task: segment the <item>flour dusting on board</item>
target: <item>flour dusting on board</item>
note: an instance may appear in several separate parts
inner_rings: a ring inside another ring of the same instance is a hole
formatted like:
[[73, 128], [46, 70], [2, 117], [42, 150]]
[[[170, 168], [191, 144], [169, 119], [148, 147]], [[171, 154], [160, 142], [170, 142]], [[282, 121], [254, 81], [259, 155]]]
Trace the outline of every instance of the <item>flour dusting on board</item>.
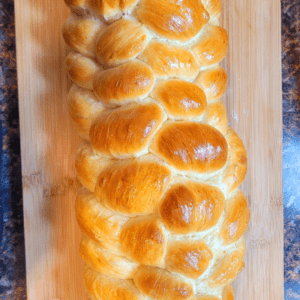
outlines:
[[232, 113], [232, 117], [236, 122], [237, 124], [239, 122], [239, 118], [236, 112], [233, 110]]

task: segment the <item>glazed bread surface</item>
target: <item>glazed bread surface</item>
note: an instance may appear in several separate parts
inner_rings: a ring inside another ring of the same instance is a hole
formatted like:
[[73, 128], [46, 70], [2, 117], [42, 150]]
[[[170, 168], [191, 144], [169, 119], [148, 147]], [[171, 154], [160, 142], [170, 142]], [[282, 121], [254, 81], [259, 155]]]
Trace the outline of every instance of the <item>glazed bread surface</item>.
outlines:
[[79, 181], [84, 185], [76, 199], [76, 216], [82, 235], [80, 253], [86, 265], [84, 271], [84, 285], [91, 300], [184, 300], [234, 300], [231, 284], [244, 267], [245, 246], [243, 236], [248, 226], [250, 215], [246, 198], [238, 188], [244, 179], [247, 168], [247, 157], [243, 142], [228, 125], [225, 107], [221, 100], [227, 88], [227, 73], [219, 64], [226, 56], [228, 44], [227, 33], [219, 24], [222, 0], [65, 0], [71, 11], [71, 15], [63, 27], [63, 36], [71, 51], [66, 60], [66, 69], [73, 84], [68, 97], [69, 113], [78, 132], [85, 141], [77, 152], [75, 164]]

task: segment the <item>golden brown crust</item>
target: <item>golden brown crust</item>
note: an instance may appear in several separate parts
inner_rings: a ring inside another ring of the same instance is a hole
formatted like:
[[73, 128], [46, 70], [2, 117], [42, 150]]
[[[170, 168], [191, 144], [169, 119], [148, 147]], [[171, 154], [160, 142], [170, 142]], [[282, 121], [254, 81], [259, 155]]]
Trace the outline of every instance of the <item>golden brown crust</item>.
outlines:
[[200, 295], [202, 296], [198, 296], [190, 300], [221, 300], [219, 297], [207, 295]]
[[99, 38], [97, 43], [96, 52], [97, 58], [100, 63], [108, 66], [112, 66], [123, 63], [136, 57], [140, 52], [144, 50], [148, 40], [147, 34], [142, 24], [131, 20], [123, 19], [114, 23], [105, 29], [101, 34]]
[[67, 20], [64, 25], [62, 31], [65, 42], [69, 46], [74, 50], [79, 52], [84, 55], [89, 56], [93, 58], [95, 55], [96, 40], [100, 31], [102, 30], [104, 26], [98, 19], [85, 16], [86, 17], [79, 17], [74, 14], [72, 14]]
[[219, 234], [220, 238], [224, 240], [225, 246], [236, 242], [240, 239], [247, 229], [250, 217], [250, 213], [247, 202], [246, 198], [242, 192], [239, 189], [234, 195], [227, 199], [225, 207], [225, 218], [223, 223], [221, 227], [221, 230]]
[[116, 278], [108, 277], [99, 273], [95, 271], [89, 267], [85, 267], [83, 278], [84, 278], [84, 284], [87, 291], [89, 295], [92, 299], [119, 300], [145, 300], [144, 298], [136, 288], [131, 280], [124, 280]]
[[205, 8], [211, 17], [219, 17], [221, 13], [222, 9], [222, 1], [220, 0], [201, 0]]
[[227, 141], [229, 146], [228, 151], [228, 161], [225, 169], [222, 175], [223, 179], [222, 182], [227, 188], [227, 193], [231, 193], [233, 191], [241, 184], [244, 179], [246, 175], [247, 169], [247, 156], [246, 151], [244, 145], [242, 141], [232, 128], [228, 128], [226, 136]]
[[117, 67], [101, 72], [95, 79], [93, 90], [100, 101], [107, 105], [120, 105], [140, 99], [144, 99], [149, 93], [154, 83], [155, 78], [152, 69], [144, 63], [137, 60], [134, 60]]
[[195, 82], [197, 84], [203, 89], [206, 94], [209, 101], [220, 99], [224, 94], [227, 88], [228, 78], [226, 71], [221, 67], [217, 66], [218, 67], [210, 68], [201, 72], [200, 73], [196, 79]]
[[80, 248], [80, 252], [81, 256], [87, 265], [96, 271], [102, 274], [116, 278], [125, 279], [132, 279], [137, 271], [138, 264], [131, 261], [122, 256], [115, 254], [108, 250], [107, 250], [100, 246], [91, 239], [83, 235], [81, 241]]
[[164, 114], [161, 108], [157, 104], [151, 103], [146, 104], [133, 104], [112, 110], [105, 110], [96, 120], [90, 130], [90, 141], [95, 152], [119, 157], [134, 156], [147, 151], [148, 144], [151, 138], [160, 126], [164, 118]]
[[175, 77], [189, 79], [193, 78], [197, 75], [198, 71], [198, 64], [195, 58], [188, 50], [156, 41], [152, 41], [141, 54], [138, 58], [143, 61], [150, 65], [154, 72], [157, 77], [165, 79], [171, 77]]
[[83, 89], [78, 87], [74, 84], [70, 90], [68, 97], [68, 102], [69, 114], [78, 132], [85, 140], [89, 140], [89, 131], [91, 126], [94, 121], [104, 108], [102, 104], [98, 102], [98, 101], [93, 92], [89, 90]]
[[77, 85], [83, 88], [92, 90], [93, 88], [93, 83], [95, 79], [96, 74], [102, 70], [99, 64], [98, 64], [93, 60], [82, 55], [78, 53], [71, 52], [67, 57], [66, 60], [66, 68], [69, 75], [72, 81]]
[[85, 13], [88, 0], [64, 0], [66, 5], [68, 5], [70, 9], [79, 15], [83, 15]]
[[106, 19], [108, 19], [113, 16], [119, 13], [128, 11], [129, 10], [133, 8], [138, 1], [139, 0], [89, 0], [90, 7], [98, 14]]
[[64, 0], [67, 6], [68, 5], [78, 6], [82, 6], [86, 5], [87, 0]]
[[188, 181], [174, 185], [167, 191], [162, 201], [160, 208], [160, 214], [164, 223], [173, 234], [186, 234], [194, 232], [204, 231], [209, 229], [216, 225], [224, 209], [225, 202], [225, 198], [222, 192], [218, 188], [202, 183]]
[[225, 286], [222, 294], [222, 300], [234, 300], [234, 295], [232, 287], [230, 285], [226, 285], [228, 286]]
[[169, 116], [182, 119], [190, 119], [201, 116], [204, 112], [207, 105], [206, 96], [202, 89], [197, 86], [196, 84], [181, 80], [175, 79], [169, 79], [171, 80], [162, 81], [157, 84], [151, 94], [154, 99], [163, 105], [167, 112]]
[[214, 127], [219, 131], [225, 136], [227, 132], [228, 126], [228, 121], [226, 113], [226, 109], [222, 101], [218, 100], [214, 102], [213, 102], [208, 105], [204, 115], [203, 118], [203, 122], [204, 122]]
[[190, 241], [187, 240], [183, 241], [173, 241], [168, 243], [167, 253], [165, 258], [166, 264], [166, 269], [172, 272], [178, 273], [189, 278], [194, 279], [198, 279], [206, 270], [210, 264], [213, 255], [211, 250], [204, 241]]
[[179, 300], [190, 299], [191, 296], [193, 296], [193, 289], [192, 285], [186, 282], [180, 278], [162, 269], [154, 267], [146, 266], [141, 266], [139, 267], [137, 272], [134, 278], [134, 282], [137, 287], [144, 295], [152, 297], [153, 299], [162, 300]]
[[124, 216], [118, 215], [114, 212], [110, 211], [101, 205], [93, 193], [90, 192], [85, 189], [79, 190], [76, 200], [76, 205], [75, 203], [77, 221], [80, 228], [83, 233], [101, 246], [107, 249], [118, 251], [119, 243], [119, 238], [120, 228], [127, 222], [129, 218]]
[[158, 266], [162, 264], [167, 242], [167, 237], [165, 232], [164, 227], [161, 221], [157, 216], [153, 216], [147, 217], [141, 216], [143, 217], [133, 218], [124, 225], [121, 232], [120, 237], [120, 241], [123, 253], [127, 256], [141, 264], [150, 265], [154, 265]]
[[208, 280], [209, 286], [214, 287], [221, 287], [230, 284], [237, 276], [241, 272], [244, 267], [244, 260], [243, 258], [245, 254], [245, 245], [243, 241], [239, 243], [236, 249], [231, 252], [226, 254], [222, 260], [217, 264], [215, 269], [213, 273]]
[[182, 0], [178, 5], [176, 1], [162, 0], [141, 0], [138, 5], [135, 12], [136, 16], [148, 27], [157, 34], [165, 38], [182, 42], [186, 42], [195, 36], [209, 20], [209, 16], [202, 3], [197, 0]]
[[79, 132], [90, 144], [82, 146], [76, 155], [76, 166], [78, 178], [89, 191], [84, 189], [80, 191], [76, 200], [76, 215], [79, 226], [83, 233], [80, 250], [83, 259], [87, 265], [84, 274], [84, 281], [91, 300], [193, 300], [233, 300], [232, 289], [229, 285], [243, 267], [244, 246], [242, 236], [249, 223], [249, 211], [245, 197], [237, 188], [245, 176], [247, 161], [244, 145], [232, 129], [228, 128], [225, 107], [220, 100], [227, 87], [227, 73], [218, 64], [224, 57], [227, 51], [228, 38], [225, 30], [218, 26], [222, 0], [64, 0], [73, 12], [63, 27], [63, 36], [73, 51], [66, 60], [68, 72], [74, 84], [68, 98], [69, 113]]
[[145, 213], [152, 213], [158, 211], [158, 204], [171, 178], [171, 173], [168, 168], [156, 162], [140, 159], [133, 160], [129, 160], [121, 161], [108, 167], [107, 169], [103, 170], [99, 176], [95, 191], [96, 196], [100, 199], [103, 204], [119, 212], [132, 214]]
[[90, 144], [85, 144], [79, 148], [76, 155], [75, 164], [76, 169], [78, 178], [82, 185], [93, 193], [96, 185], [97, 179], [102, 170], [111, 162], [110, 159], [105, 158], [97, 156], [94, 152]]
[[192, 47], [193, 52], [198, 60], [201, 67], [208, 66], [218, 63], [223, 60], [227, 53], [228, 43], [228, 36], [226, 30], [218, 26], [207, 25], [206, 30], [200, 40], [196, 45]]
[[209, 173], [214, 172], [220, 169], [225, 165], [227, 158], [227, 154], [228, 148], [227, 143], [223, 135], [213, 127], [209, 125], [191, 122], [170, 122], [164, 124], [161, 130], [157, 133], [151, 146], [152, 151], [155, 153], [168, 163], [177, 169], [183, 171], [192, 171], [202, 173]]

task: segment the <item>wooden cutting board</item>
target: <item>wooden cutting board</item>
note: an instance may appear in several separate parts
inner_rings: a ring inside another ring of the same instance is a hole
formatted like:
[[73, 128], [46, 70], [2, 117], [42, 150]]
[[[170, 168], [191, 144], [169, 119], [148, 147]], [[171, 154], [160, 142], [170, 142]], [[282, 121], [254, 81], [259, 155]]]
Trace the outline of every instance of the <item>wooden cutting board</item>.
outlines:
[[[83, 264], [78, 252], [80, 237], [80, 233], [75, 221], [74, 206], [74, 199], [79, 186], [75, 176], [74, 165], [74, 154], [81, 142], [69, 122], [66, 99], [70, 83], [66, 76], [64, 59], [68, 51], [61, 34], [61, 28], [69, 13], [62, 0], [15, 0], [18, 74], [22, 162], [26, 254], [28, 300], [82, 300], [87, 299], [82, 282], [82, 272]], [[242, 189], [248, 198], [251, 210], [251, 222], [246, 237], [247, 252], [245, 269], [234, 284], [236, 300], [283, 300], [283, 216], [282, 185], [282, 107], [281, 74], [281, 25], [280, 0], [223, 0], [224, 10], [221, 23], [228, 31], [230, 40], [229, 53], [224, 63], [229, 75], [229, 87], [225, 98], [230, 124], [242, 138], [248, 151], [249, 170]]]

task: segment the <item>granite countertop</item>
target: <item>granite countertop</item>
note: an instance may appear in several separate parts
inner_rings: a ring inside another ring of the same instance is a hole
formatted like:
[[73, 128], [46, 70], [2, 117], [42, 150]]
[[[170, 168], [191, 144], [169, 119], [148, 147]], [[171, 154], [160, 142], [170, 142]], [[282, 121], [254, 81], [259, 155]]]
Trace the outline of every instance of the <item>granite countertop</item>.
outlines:
[[19, 126], [18, 103], [15, 38], [14, 31], [14, 0], [1, 0], [0, 3], [0, 99], [0, 118], [2, 125], [3, 145], [3, 149], [0, 179], [1, 188], [2, 192], [1, 196], [4, 222], [3, 237], [0, 253], [0, 299], [27, 299], [26, 294], [25, 252], [24, 245], [24, 236], [22, 194], [21, 168], [20, 155], [20, 139]]
[[[0, 118], [2, 125], [3, 149], [0, 180], [2, 192], [1, 197], [4, 220], [3, 241], [0, 245], [0, 299], [26, 299], [26, 284], [23, 216], [20, 153], [20, 142], [18, 108], [18, 101], [16, 63], [16, 53], [14, 29], [14, 0], [0, 0], [0, 71], [1, 75], [0, 100]], [[300, 187], [300, 155], [294, 155], [300, 152], [300, 26], [300, 0], [281, 0], [282, 6], [282, 55], [283, 97], [283, 170], [285, 242], [284, 246], [285, 284], [285, 300], [300, 299]]]
[[284, 201], [284, 250], [285, 282], [285, 300], [289, 300], [300, 299], [300, 188], [300, 154], [300, 104], [299, 100], [300, 94], [300, 0], [282, 0], [282, 57], [283, 101], [283, 169]]

